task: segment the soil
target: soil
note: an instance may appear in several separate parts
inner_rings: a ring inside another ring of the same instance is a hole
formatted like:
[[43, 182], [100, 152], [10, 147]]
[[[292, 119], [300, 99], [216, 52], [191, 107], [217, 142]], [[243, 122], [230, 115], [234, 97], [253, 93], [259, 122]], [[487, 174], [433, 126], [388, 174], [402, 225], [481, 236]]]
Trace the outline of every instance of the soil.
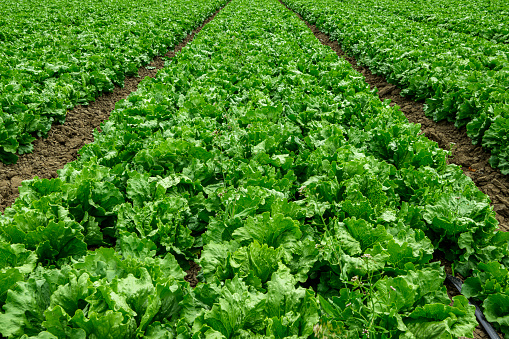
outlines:
[[[33, 153], [21, 155], [17, 163], [10, 165], [0, 164], [0, 213], [11, 205], [19, 195], [18, 187], [25, 180], [32, 179], [36, 176], [40, 178], [57, 178], [57, 170], [62, 169], [64, 165], [76, 159], [78, 150], [86, 144], [93, 142], [93, 130], [99, 128], [100, 124], [107, 119], [118, 101], [127, 97], [131, 92], [136, 91], [139, 83], [146, 77], [154, 77], [159, 70], [164, 67], [165, 60], [161, 57], [155, 57], [151, 63], [139, 69], [138, 76], [127, 77], [122, 88], [117, 86], [112, 92], [102, 94], [93, 102], [88, 105], [79, 105], [67, 113], [66, 122], [62, 125], [53, 125], [46, 139], [40, 138], [35, 141]], [[199, 27], [194, 30], [180, 43], [165, 54], [164, 58], [172, 58], [188, 43], [193, 40], [194, 36], [209, 22], [217, 15], [222, 8], [211, 16]]]
[[[423, 108], [423, 102], [418, 102], [400, 95], [401, 89], [394, 85], [387, 82], [385, 77], [373, 74], [369, 68], [359, 65], [353, 57], [346, 55], [337, 41], [332, 41], [329, 36], [320, 31], [315, 25], [311, 25], [298, 14], [294, 12], [310, 29], [321, 43], [332, 48], [338, 56], [348, 61], [354, 69], [363, 74], [371, 89], [377, 88], [381, 102], [387, 99], [391, 100], [391, 106], [397, 105], [410, 122], [421, 124], [421, 131], [431, 140], [437, 142], [438, 146], [452, 152], [448, 162], [460, 166], [465, 174], [470, 177], [479, 189], [490, 197], [501, 231], [509, 231], [509, 176], [505, 176], [497, 169], [493, 169], [489, 163], [490, 154], [479, 146], [471, 144], [471, 139], [467, 136], [465, 128], [457, 129], [454, 124], [446, 121], [436, 122], [426, 117]], [[474, 332], [474, 339], [489, 339], [488, 333], [479, 325]], [[460, 294], [452, 284], [446, 280], [447, 292], [452, 302], [452, 297]], [[452, 274], [451, 263], [438, 256], [433, 260], [440, 260], [447, 274]], [[283, 2], [279, 0], [282, 4], [290, 10]], [[456, 274], [460, 279], [464, 280], [464, 278]], [[500, 338], [504, 337], [499, 333]]]
[[191, 287], [193, 288], [197, 285], [199, 281], [197, 278], [197, 276], [201, 268], [197, 263], [193, 261], [189, 261], [190, 269], [186, 271], [186, 275], [184, 279], [189, 282]]

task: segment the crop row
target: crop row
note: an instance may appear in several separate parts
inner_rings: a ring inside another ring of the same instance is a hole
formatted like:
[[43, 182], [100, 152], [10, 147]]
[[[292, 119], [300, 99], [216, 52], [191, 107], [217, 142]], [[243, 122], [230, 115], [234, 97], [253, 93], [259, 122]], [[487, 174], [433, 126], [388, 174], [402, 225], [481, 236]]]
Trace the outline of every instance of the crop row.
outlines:
[[374, 0], [362, 3], [364, 4], [373, 4], [373, 8], [385, 13], [390, 12], [415, 21], [425, 23], [431, 27], [438, 27], [447, 29], [456, 32], [463, 33], [489, 40], [496, 43], [509, 43], [509, 7], [506, 3], [501, 1], [479, 0], [470, 1], [464, 0], [457, 0], [453, 1], [447, 0], [435, 1], [431, 2], [422, 0], [418, 1], [399, 2], [391, 0]]
[[85, 104], [94, 99], [99, 93], [112, 90], [114, 85], [123, 86], [125, 75], [135, 75], [140, 66], [148, 63], [156, 55], [164, 55], [169, 47], [173, 46], [227, 1], [221, 0], [196, 1], [186, 0], [161, 1], [157, 0], [100, 2], [88, 0], [84, 1], [56, 1], [39, 0], [35, 1], [5, 1], [0, 4], [0, 12], [10, 13], [1, 18], [0, 31], [0, 162], [11, 163], [18, 161], [15, 153], [23, 154], [32, 151], [35, 137], [46, 136], [53, 122], [63, 123], [68, 110], [79, 104]]
[[330, 0], [318, 3], [307, 0], [290, 0], [285, 2], [312, 23], [316, 23], [319, 28], [339, 42], [346, 52], [355, 56], [360, 63], [369, 66], [374, 73], [386, 76], [388, 82], [401, 86], [403, 95], [408, 95], [420, 100], [426, 100], [425, 113], [437, 121], [447, 119], [455, 122], [456, 127], [466, 126], [468, 135], [474, 143], [479, 143], [491, 152], [490, 165], [500, 168], [503, 174], [509, 174], [509, 141], [507, 137], [509, 129], [509, 46], [504, 44], [494, 44], [484, 39], [454, 32], [438, 27], [433, 27], [376, 9], [370, 2], [338, 2]]
[[[93, 142], [80, 151], [81, 156], [61, 170], [57, 179], [36, 179], [22, 183], [18, 200], [0, 218], [0, 303], [5, 311], [0, 314], [0, 333], [6, 337], [83, 338], [87, 337], [210, 338], [237, 338], [380, 337], [421, 338], [431, 332], [448, 339], [471, 335], [476, 323], [473, 308], [464, 296], [456, 296], [452, 306], [443, 285], [445, 274], [438, 262], [429, 262], [440, 251], [463, 273], [483, 269], [479, 261], [495, 266], [507, 257], [507, 234], [496, 231], [497, 223], [488, 199], [456, 165], [445, 165], [448, 153], [419, 133], [419, 125], [410, 124], [400, 111], [380, 101], [358, 72], [315, 39], [304, 23], [276, 0], [232, 0], [154, 79], [146, 78], [128, 98], [120, 102]], [[188, 260], [196, 260], [201, 267], [198, 284], [193, 290], [183, 279]], [[493, 316], [505, 316], [498, 299], [492, 298]], [[489, 290], [470, 288], [475, 292], [491, 295]]]

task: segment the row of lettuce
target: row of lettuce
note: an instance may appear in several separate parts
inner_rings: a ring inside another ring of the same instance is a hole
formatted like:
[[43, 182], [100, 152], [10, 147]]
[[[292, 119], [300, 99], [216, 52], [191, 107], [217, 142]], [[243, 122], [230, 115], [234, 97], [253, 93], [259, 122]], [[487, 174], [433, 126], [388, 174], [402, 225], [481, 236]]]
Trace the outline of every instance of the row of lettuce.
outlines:
[[[22, 183], [18, 200], [0, 218], [0, 333], [7, 338], [393, 338], [410, 338], [471, 336], [476, 324], [474, 309], [462, 295], [449, 299], [444, 286], [445, 270], [432, 258], [441, 252], [463, 274], [477, 271], [469, 285], [472, 296], [483, 298], [487, 317], [496, 324], [505, 325], [506, 309], [508, 234], [497, 231], [497, 222], [488, 199], [457, 166], [445, 165], [448, 153], [419, 133], [419, 125], [409, 124], [401, 112], [380, 101], [361, 75], [316, 39], [303, 22], [276, 0], [233, 0], [153, 79], [146, 78], [128, 98], [120, 102], [93, 142], [83, 148], [79, 159], [61, 170], [57, 179], [36, 179]], [[194, 289], [183, 278], [190, 259], [200, 264], [199, 282]]]
[[[359, 1], [355, 0], [343, 1], [328, 0], [317, 2], [309, 0], [287, 0], [286, 4], [335, 40], [337, 40], [348, 54], [355, 56], [358, 62], [369, 67], [374, 73], [384, 75], [390, 83], [396, 84], [402, 88], [402, 94], [421, 100], [426, 100], [425, 113], [437, 121], [446, 119], [455, 122], [455, 126], [459, 128], [466, 126], [467, 132], [473, 143], [481, 145], [491, 153], [490, 164], [500, 169], [503, 174], [509, 174], [509, 89], [509, 45], [494, 43], [485, 39], [451, 31], [441, 27], [411, 20], [387, 10], [380, 10], [378, 0]], [[390, 0], [380, 2], [391, 4]]]
[[509, 7], [506, 1], [478, 0], [457, 0], [453, 1], [447, 0], [430, 1], [422, 0], [399, 2], [391, 0], [378, 0], [369, 2], [374, 4], [379, 11], [390, 12], [404, 17], [414, 21], [426, 23], [426, 25], [448, 29], [454, 32], [463, 33], [482, 38], [495, 43], [509, 43]]
[[86, 104], [102, 92], [113, 90], [115, 85], [123, 87], [125, 75], [135, 75], [140, 66], [145, 65], [157, 55], [164, 55], [168, 48], [175, 45], [224, 4], [226, 0], [211, 0], [203, 1], [181, 0], [163, 1], [159, 0], [125, 1], [63, 1], [33, 0], [9, 1], [0, 3], [0, 12], [5, 13], [0, 20], [0, 162], [12, 163], [17, 161], [17, 154], [32, 152], [34, 138], [46, 135], [54, 122], [64, 123], [67, 111], [79, 104]]

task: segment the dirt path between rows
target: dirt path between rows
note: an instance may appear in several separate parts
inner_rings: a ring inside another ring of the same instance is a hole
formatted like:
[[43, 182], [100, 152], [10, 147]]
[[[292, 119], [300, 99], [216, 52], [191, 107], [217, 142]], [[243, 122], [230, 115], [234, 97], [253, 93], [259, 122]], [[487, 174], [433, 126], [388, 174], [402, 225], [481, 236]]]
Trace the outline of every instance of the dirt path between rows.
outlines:
[[[34, 152], [20, 156], [17, 164], [7, 165], [0, 163], [0, 212], [2, 212], [13, 203], [19, 194], [18, 189], [22, 181], [32, 179], [36, 176], [40, 178], [57, 178], [57, 170], [61, 169], [66, 164], [76, 159], [78, 150], [86, 144], [93, 142], [93, 132], [101, 123], [107, 119], [118, 101], [125, 98], [131, 93], [137, 90], [138, 84], [146, 77], [154, 77], [158, 71], [164, 67], [164, 59], [156, 56], [153, 61], [148, 65], [139, 69], [137, 77], [126, 77], [123, 89], [117, 86], [112, 92], [101, 95], [94, 102], [87, 106], [79, 105], [67, 113], [66, 122], [62, 125], [53, 125], [46, 139], [40, 138], [34, 142]], [[166, 53], [164, 57], [171, 58], [190, 42], [199, 31], [218, 14], [222, 7], [204, 21], [202, 25], [194, 30], [180, 43]]]
[[[366, 67], [358, 65], [356, 60], [344, 53], [337, 41], [332, 41], [329, 36], [321, 32], [316, 26], [309, 23], [299, 14], [287, 7], [283, 2], [279, 0], [287, 9], [295, 13], [309, 28], [321, 43], [332, 48], [338, 56], [350, 62], [353, 68], [365, 76], [365, 81], [369, 84], [371, 89], [376, 87], [381, 101], [391, 99], [391, 106], [398, 105], [410, 122], [421, 124], [421, 129], [428, 138], [438, 143], [439, 147], [452, 151], [452, 155], [448, 162], [462, 167], [464, 173], [472, 179], [479, 189], [490, 197], [501, 230], [509, 232], [509, 176], [502, 175], [499, 170], [493, 169], [489, 164], [490, 154], [484, 151], [480, 146], [472, 145], [471, 140], [467, 135], [465, 128], [459, 129], [455, 128], [454, 124], [444, 121], [437, 123], [425, 116], [422, 102], [417, 102], [401, 96], [401, 89], [394, 85], [387, 82], [384, 76], [375, 75]], [[479, 324], [474, 332], [474, 339], [490, 339], [487, 333]], [[447, 291], [450, 298], [459, 294], [452, 284], [446, 280]], [[452, 274], [450, 263], [437, 257], [433, 260], [441, 260], [447, 274]]]

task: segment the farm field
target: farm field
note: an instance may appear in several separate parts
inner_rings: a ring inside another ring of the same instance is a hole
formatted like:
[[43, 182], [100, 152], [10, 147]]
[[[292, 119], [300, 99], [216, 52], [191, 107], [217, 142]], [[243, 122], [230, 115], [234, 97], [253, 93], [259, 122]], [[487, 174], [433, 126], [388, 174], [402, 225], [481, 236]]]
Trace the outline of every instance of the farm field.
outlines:
[[453, 1], [447, 0], [429, 2], [424, 0], [418, 1], [412, 1], [398, 2], [387, 0], [364, 2], [375, 6], [375, 8], [381, 11], [387, 11], [412, 20], [425, 23], [430, 26], [444, 28], [454, 32], [463, 33], [483, 38], [496, 43], [509, 43], [509, 7], [506, 1], [496, 1], [476, 0], [472, 1], [458, 0]]
[[466, 133], [466, 129], [457, 129], [454, 124], [446, 121], [435, 122], [424, 114], [424, 104], [400, 95], [401, 89], [394, 85], [387, 82], [383, 76], [373, 74], [368, 67], [359, 65], [355, 59], [345, 54], [337, 42], [321, 32], [313, 25], [307, 23], [308, 27], [314, 32], [316, 38], [334, 50], [338, 56], [350, 62], [353, 68], [365, 76], [365, 81], [369, 84], [371, 89], [377, 91], [381, 101], [390, 100], [390, 105], [397, 105], [410, 122], [421, 124], [421, 133], [438, 144], [442, 148], [450, 151], [448, 163], [460, 166], [465, 174], [470, 177], [481, 191], [489, 196], [501, 229], [509, 232], [509, 178], [489, 165], [490, 154], [484, 151], [481, 146], [472, 144]]
[[[118, 103], [108, 119], [94, 135], [94, 141], [81, 148], [79, 157], [59, 171], [58, 178], [23, 181], [18, 199], [0, 217], [0, 334], [7, 338], [313, 338], [447, 338], [472, 337], [477, 321], [467, 297], [480, 303], [488, 320], [507, 336], [509, 310], [508, 233], [501, 232], [488, 196], [482, 193], [460, 167], [448, 164], [449, 153], [421, 133], [420, 126], [409, 122], [401, 110], [380, 99], [351, 64], [317, 40], [306, 24], [277, 0], [232, 0], [154, 77], [142, 80], [137, 90]], [[465, 278], [462, 294], [450, 299], [444, 286], [445, 274], [442, 258]], [[295, 0], [293, 6], [309, 16], [318, 7]]]
[[[509, 128], [508, 86], [509, 82], [509, 45], [492, 41], [469, 34], [455, 32], [436, 25], [412, 20], [402, 15], [393, 14], [388, 10], [380, 10], [377, 4], [391, 3], [372, 1], [362, 2], [352, 1], [340, 2], [329, 0], [315, 2], [307, 0], [292, 0], [284, 2], [321, 30], [339, 42], [346, 53], [355, 56], [358, 62], [367, 66], [376, 74], [384, 75], [390, 83], [396, 84], [402, 88], [402, 94], [426, 102], [425, 113], [437, 121], [446, 119], [454, 122], [458, 128], [465, 127], [472, 142], [480, 144], [492, 154], [490, 162], [493, 167], [498, 167], [504, 175], [509, 173], [509, 142], [507, 137]], [[502, 19], [508, 15], [501, 15]]]
[[113, 90], [115, 85], [122, 86], [126, 75], [135, 75], [139, 67], [148, 63], [154, 56], [166, 53], [167, 49], [183, 39], [189, 32], [227, 1], [225, 0], [192, 1], [186, 0], [162, 1], [158, 0], [98, 2], [94, 1], [39, 1], [3, 1], [0, 5], [0, 12], [7, 13], [0, 20], [0, 162], [11, 163], [18, 161], [16, 153], [21, 154], [33, 151], [33, 142], [37, 137], [46, 136], [53, 122], [64, 122], [68, 110], [79, 104], [88, 103], [101, 93]]
[[169, 48], [165, 55], [157, 56], [148, 64], [139, 68], [137, 74], [126, 77], [123, 86], [116, 86], [112, 92], [105, 93], [99, 96], [91, 103], [79, 105], [68, 111], [64, 124], [54, 124], [46, 138], [38, 138], [34, 143], [33, 153], [27, 153], [19, 156], [18, 161], [14, 164], [0, 164], [0, 212], [3, 212], [6, 207], [10, 206], [19, 195], [18, 188], [22, 181], [31, 179], [36, 176], [40, 178], [55, 178], [58, 170], [62, 168], [67, 163], [77, 158], [77, 153], [84, 145], [93, 141], [93, 132], [107, 118], [119, 100], [124, 99], [132, 92], [136, 90], [139, 83], [146, 77], [154, 77], [164, 65], [167, 58], [171, 58], [183, 48], [206, 23], [213, 19], [221, 8], [208, 17], [201, 25], [197, 27], [173, 48]]

